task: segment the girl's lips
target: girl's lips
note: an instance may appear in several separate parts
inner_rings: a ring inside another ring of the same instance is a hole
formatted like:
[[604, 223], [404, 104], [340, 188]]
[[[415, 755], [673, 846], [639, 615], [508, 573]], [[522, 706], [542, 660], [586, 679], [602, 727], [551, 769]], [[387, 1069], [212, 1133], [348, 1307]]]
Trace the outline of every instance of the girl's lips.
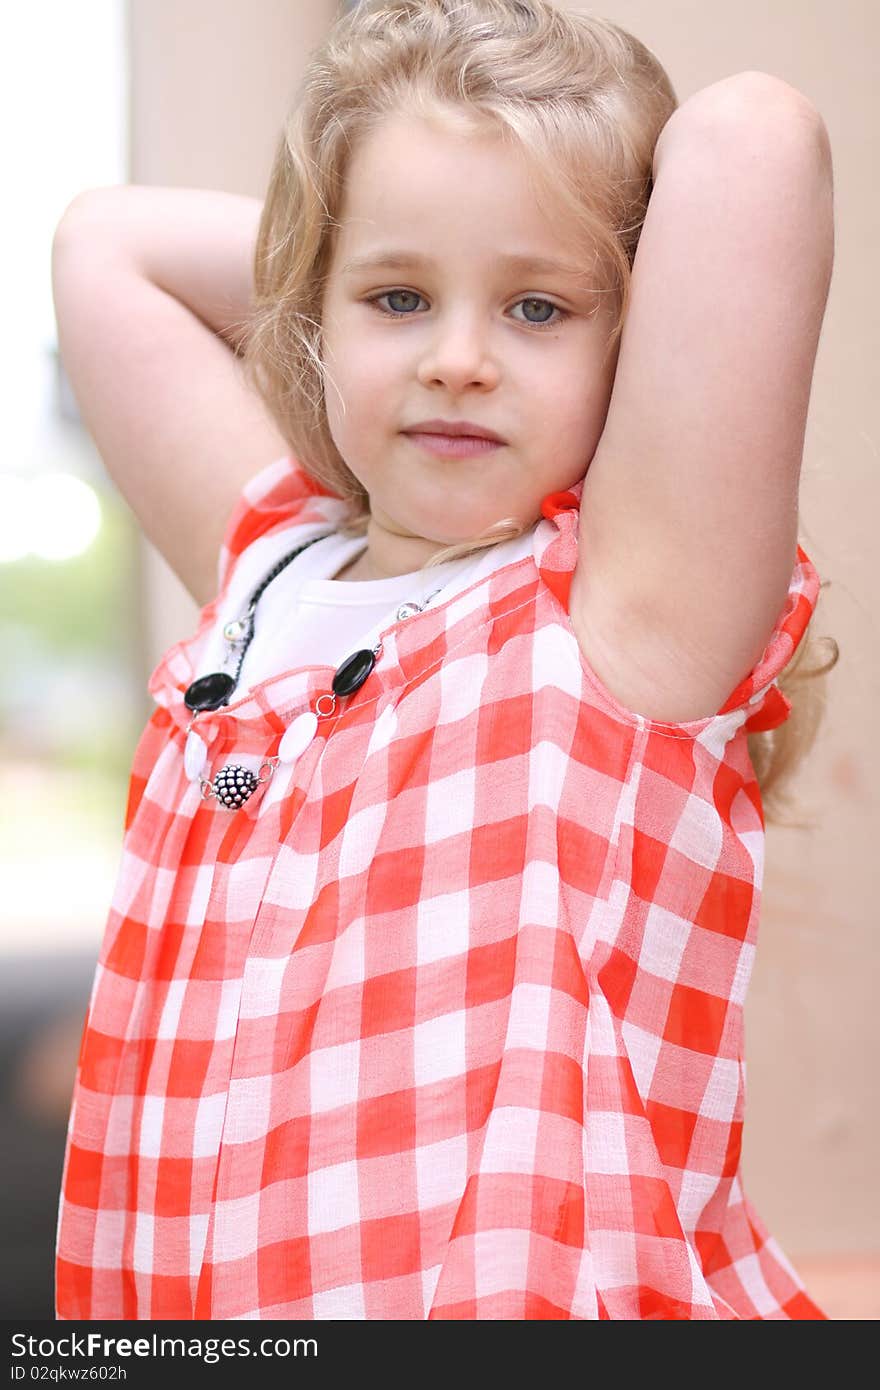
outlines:
[[462, 457], [473, 456], [495, 451], [503, 446], [501, 442], [481, 437], [461, 435], [449, 435], [414, 431], [406, 432], [406, 437], [412, 440], [414, 444], [435, 455], [449, 457]]

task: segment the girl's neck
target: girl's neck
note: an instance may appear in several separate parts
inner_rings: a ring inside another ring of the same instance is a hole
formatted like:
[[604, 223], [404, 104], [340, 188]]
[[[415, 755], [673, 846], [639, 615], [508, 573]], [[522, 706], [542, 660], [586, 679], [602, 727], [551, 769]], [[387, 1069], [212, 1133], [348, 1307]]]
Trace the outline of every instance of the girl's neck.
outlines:
[[346, 581], [381, 581], [420, 571], [433, 554], [444, 548], [442, 543], [416, 536], [397, 532], [381, 525], [375, 518], [371, 518], [366, 535], [366, 546], [354, 559], [346, 564], [334, 577]]
[[364, 562], [366, 552], [362, 552], [333, 576], [334, 580], [343, 580], [347, 582], [372, 580], [378, 578]]

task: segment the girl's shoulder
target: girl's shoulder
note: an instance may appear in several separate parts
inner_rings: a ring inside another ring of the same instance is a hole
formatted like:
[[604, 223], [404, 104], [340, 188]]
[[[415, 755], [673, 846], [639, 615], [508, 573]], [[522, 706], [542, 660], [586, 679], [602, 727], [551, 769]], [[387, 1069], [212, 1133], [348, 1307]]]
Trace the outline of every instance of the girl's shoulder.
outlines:
[[336, 530], [348, 512], [344, 501], [327, 490], [305, 470], [294, 456], [288, 455], [277, 459], [249, 479], [238, 498], [231, 513], [222, 539], [218, 562], [218, 586], [220, 593], [225, 589], [237, 562], [245, 551], [257, 541], [279, 530], [299, 526], [321, 525]]

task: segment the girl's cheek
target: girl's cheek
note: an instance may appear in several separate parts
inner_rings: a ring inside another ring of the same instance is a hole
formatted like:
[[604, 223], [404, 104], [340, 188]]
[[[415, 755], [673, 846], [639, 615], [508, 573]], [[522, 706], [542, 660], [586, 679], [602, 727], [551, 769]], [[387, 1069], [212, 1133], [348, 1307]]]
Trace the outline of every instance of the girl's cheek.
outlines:
[[369, 383], [386, 379], [389, 375], [399, 375], [414, 371], [417, 360], [412, 355], [403, 353], [399, 349], [391, 350], [386, 344], [366, 341], [359, 345], [356, 362], [353, 367], [363, 388], [367, 388]]

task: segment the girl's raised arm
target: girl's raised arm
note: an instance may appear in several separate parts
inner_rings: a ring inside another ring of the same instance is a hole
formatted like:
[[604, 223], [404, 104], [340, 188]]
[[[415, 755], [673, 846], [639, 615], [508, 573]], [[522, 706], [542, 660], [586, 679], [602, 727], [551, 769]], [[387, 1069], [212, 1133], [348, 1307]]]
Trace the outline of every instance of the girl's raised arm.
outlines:
[[208, 191], [130, 185], [89, 190], [73, 200], [56, 229], [51, 265], [61, 356], [85, 422], [109, 471], [138, 518], [144, 531], [201, 606], [216, 593], [217, 562], [224, 526], [245, 480], [289, 449], [259, 398], [245, 383], [238, 351], [244, 344], [252, 284], [252, 264], [261, 205], [258, 200]]
[[828, 136], [818, 111], [795, 89], [767, 74], [747, 72], [704, 89], [673, 114], [656, 144], [653, 190], [634, 263], [632, 291], [605, 428], [585, 479], [580, 518], [579, 561], [572, 586], [571, 617], [586, 657], [617, 699], [648, 718], [675, 722], [711, 716], [759, 659], [784, 605], [796, 558], [799, 479], [813, 369], [833, 264], [833, 178]]

